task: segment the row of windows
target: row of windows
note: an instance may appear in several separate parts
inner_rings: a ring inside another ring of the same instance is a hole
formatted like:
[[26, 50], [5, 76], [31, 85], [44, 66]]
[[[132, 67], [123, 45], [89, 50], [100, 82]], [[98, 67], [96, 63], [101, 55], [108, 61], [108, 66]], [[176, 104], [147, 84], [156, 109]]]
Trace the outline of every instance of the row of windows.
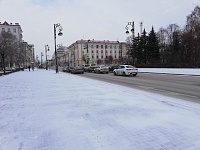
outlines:
[[[98, 56], [96, 56], [96, 59], [99, 59], [100, 57]], [[101, 56], [101, 58], [102, 59], [104, 59], [104, 56]], [[94, 56], [92, 54], [92, 59], [94, 59]], [[114, 58], [116, 59], [117, 57], [115, 54]], [[109, 56], [106, 56], [106, 60], [108, 57]]]
[[[13, 31], [15, 34], [17, 32], [16, 28], [14, 28]], [[11, 32], [11, 29], [9, 28], [7, 28], [7, 32]], [[3, 29], [1, 30], [5, 32], [6, 31], [5, 28], [1, 28]]]
[[[96, 50], [96, 54], [97, 53], [100, 51]], [[93, 49], [91, 52], [92, 53], [94, 53]], [[114, 52], [115, 53], [117, 53], [116, 49]], [[101, 53], [103, 53], [103, 50], [101, 50]], [[112, 53], [112, 50], [110, 50], [110, 53]], [[87, 52], [88, 53], [89, 53], [88, 49]], [[107, 49], [106, 52], [107, 53], [108, 53]]]
[[[108, 47], [108, 45], [96, 45], [96, 46], [97, 50], [99, 48], [104, 49], [104, 46], [106, 50]], [[113, 49], [117, 49], [117, 46], [115, 45], [109, 45], [109, 48], [111, 49], [115, 48]], [[91, 48], [94, 48], [95, 46], [95, 45], [91, 45]]]

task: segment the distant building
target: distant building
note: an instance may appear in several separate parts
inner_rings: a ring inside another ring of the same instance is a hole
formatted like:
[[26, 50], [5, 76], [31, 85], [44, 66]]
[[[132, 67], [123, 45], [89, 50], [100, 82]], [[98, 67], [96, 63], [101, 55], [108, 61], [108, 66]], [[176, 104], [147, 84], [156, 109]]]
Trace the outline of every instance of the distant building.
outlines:
[[92, 63], [108, 65], [113, 64], [118, 64], [125, 63], [123, 62], [127, 59], [126, 50], [126, 44], [125, 42], [113, 41], [105, 40], [101, 41], [93, 40], [77, 40], [76, 42], [71, 44], [68, 48], [68, 49], [63, 55], [62, 61], [64, 61], [60, 63], [63, 64], [71, 66], [78, 66], [83, 65], [88, 63]]
[[19, 23], [9, 23], [5, 21], [6, 22], [2, 23], [0, 21], [0, 34], [3, 32], [7, 32], [12, 34], [14, 38], [13, 45], [14, 43], [13, 50], [14, 50], [12, 54], [10, 52], [9, 55], [11, 55], [4, 58], [6, 62], [5, 61], [5, 66], [10, 67], [15, 67], [19, 66], [28, 67], [26, 66], [34, 62], [35, 62], [34, 45], [32, 44], [28, 44], [28, 42], [23, 41], [23, 37], [22, 33], [23, 33], [22, 29]]
[[23, 38], [22, 34], [23, 32], [19, 23], [13, 23], [15, 24], [11, 23], [7, 23], [6, 21], [3, 23], [0, 22], [0, 32], [4, 31], [5, 32], [11, 32], [13, 35], [15, 39], [15, 43], [16, 41], [18, 45], [19, 44], [23, 42], [22, 39]]

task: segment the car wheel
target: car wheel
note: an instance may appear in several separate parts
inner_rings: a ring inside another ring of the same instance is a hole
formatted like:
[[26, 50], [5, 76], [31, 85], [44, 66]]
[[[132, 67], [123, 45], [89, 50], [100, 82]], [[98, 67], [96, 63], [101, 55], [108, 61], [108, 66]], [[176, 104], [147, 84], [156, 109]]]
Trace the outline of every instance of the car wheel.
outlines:
[[116, 72], [114, 70], [113, 74], [116, 75]]
[[133, 76], [136, 76], [138, 74], [133, 74]]
[[126, 76], [125, 72], [124, 71], [122, 75], [125, 76]]

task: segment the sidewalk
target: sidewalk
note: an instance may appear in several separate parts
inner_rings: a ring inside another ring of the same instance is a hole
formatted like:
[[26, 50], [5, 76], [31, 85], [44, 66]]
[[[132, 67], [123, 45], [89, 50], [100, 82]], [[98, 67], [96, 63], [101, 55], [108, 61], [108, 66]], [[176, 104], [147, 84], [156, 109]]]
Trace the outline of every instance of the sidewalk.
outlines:
[[61, 73], [56, 74], [55, 71], [42, 70], [38, 70], [32, 71], [21, 71], [0, 77], [0, 150], [200, 150], [200, 104], [167, 97], [125, 87], [86, 78], [67, 73]]

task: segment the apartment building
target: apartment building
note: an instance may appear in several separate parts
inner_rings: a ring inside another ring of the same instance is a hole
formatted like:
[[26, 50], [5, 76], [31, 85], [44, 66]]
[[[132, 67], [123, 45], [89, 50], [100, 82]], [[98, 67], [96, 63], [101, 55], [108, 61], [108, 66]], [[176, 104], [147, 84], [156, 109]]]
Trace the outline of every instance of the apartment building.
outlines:
[[[8, 67], [14, 67], [21, 66], [25, 67], [30, 64], [35, 62], [34, 45], [32, 44], [28, 44], [28, 42], [23, 41], [23, 37], [22, 33], [23, 33], [21, 26], [19, 23], [9, 23], [5, 21], [6, 22], [2, 23], [0, 21], [0, 33], [5, 32], [7, 32], [12, 33], [12, 34], [14, 38], [13, 42], [13, 46], [12, 50], [14, 50], [13, 53], [10, 53], [5, 56], [4, 55], [5, 63], [4, 65]], [[2, 47], [1, 52], [5, 53], [4, 49]], [[0, 59], [1, 63], [3, 62]], [[1, 65], [2, 67], [2, 64]]]
[[0, 32], [4, 31], [5, 32], [11, 32], [13, 34], [15, 41], [16, 42], [18, 42], [15, 44], [20, 44], [22, 41], [23, 36], [22, 35], [23, 32], [19, 23], [13, 23], [15, 24], [11, 23], [7, 23], [6, 21], [3, 23], [0, 22]]
[[124, 60], [127, 59], [126, 50], [126, 44], [125, 42], [113, 41], [105, 40], [101, 41], [95, 40], [85, 40], [81, 39], [83, 40], [78, 40], [70, 45], [68, 48], [68, 50], [62, 55], [64, 61], [61, 63], [64, 65], [74, 66], [87, 64], [88, 63], [92, 63], [108, 65], [113, 64], [119, 64], [123, 63]]

